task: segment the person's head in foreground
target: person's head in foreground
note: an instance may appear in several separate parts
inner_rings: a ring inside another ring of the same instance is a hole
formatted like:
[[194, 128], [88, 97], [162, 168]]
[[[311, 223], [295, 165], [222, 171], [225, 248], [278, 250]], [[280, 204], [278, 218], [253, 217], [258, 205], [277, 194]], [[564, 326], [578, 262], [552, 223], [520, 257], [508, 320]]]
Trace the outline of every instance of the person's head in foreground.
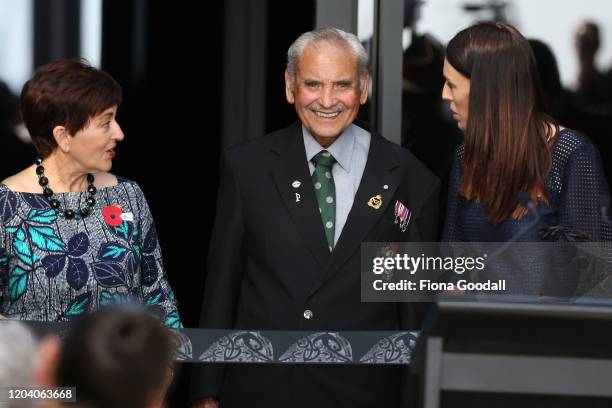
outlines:
[[369, 76], [367, 68], [368, 62], [367, 52], [354, 34], [348, 33], [336, 28], [324, 28], [304, 33], [292, 44], [287, 53], [287, 68], [285, 74], [285, 86], [287, 102], [295, 105], [296, 111], [302, 123], [322, 147], [329, 147], [354, 121], [361, 105], [367, 101]]
[[87, 316], [78, 322], [61, 344], [52, 341], [46, 344], [47, 353], [43, 352], [42, 360], [48, 368], [46, 382], [55, 387], [76, 387], [77, 407], [98, 408], [139, 408], [162, 407], [164, 397], [173, 375], [172, 366], [175, 344], [171, 332], [162, 326], [158, 320], [143, 312], [106, 309]]

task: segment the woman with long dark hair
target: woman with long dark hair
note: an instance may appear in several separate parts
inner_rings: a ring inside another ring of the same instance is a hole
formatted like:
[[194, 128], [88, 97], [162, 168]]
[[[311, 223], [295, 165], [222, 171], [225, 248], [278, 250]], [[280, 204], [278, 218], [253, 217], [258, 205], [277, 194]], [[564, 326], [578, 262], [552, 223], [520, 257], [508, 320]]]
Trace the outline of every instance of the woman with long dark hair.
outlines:
[[[561, 239], [599, 241], [610, 240], [611, 232], [607, 211], [609, 192], [598, 150], [580, 133], [563, 127], [547, 113], [534, 56], [527, 40], [512, 26], [502, 23], [481, 23], [461, 31], [449, 42], [444, 66], [445, 83], [442, 96], [450, 105], [453, 116], [464, 133], [465, 142], [458, 149], [451, 177], [448, 208], [443, 237], [445, 241], [474, 241], [485, 242], [557, 240]], [[536, 211], [539, 219], [537, 228], [525, 228], [536, 219]]]

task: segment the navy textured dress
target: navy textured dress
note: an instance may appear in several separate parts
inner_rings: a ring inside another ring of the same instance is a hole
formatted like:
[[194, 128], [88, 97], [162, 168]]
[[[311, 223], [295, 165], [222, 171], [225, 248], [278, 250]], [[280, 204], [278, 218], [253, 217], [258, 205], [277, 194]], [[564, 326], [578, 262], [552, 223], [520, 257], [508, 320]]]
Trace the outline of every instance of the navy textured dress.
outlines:
[[[58, 217], [43, 194], [11, 191], [5, 184], [0, 184], [0, 314], [10, 318], [39, 321], [64, 321], [100, 307], [140, 302], [161, 318], [165, 325], [174, 328], [182, 327], [173, 293], [166, 279], [161, 253], [153, 220], [144, 194], [137, 183], [120, 178], [117, 185], [98, 189], [96, 203], [89, 217], [77, 220]], [[84, 208], [87, 192], [69, 192], [56, 195], [65, 208]]]
[[599, 153], [586, 137], [570, 129], [563, 129], [557, 135], [552, 152], [552, 169], [546, 180], [546, 188], [549, 199], [549, 205], [539, 204], [536, 209], [540, 219], [536, 224], [534, 215], [529, 214], [518, 220], [509, 218], [495, 225], [485, 217], [484, 208], [473, 200], [468, 200], [458, 192], [462, 179], [464, 145], [458, 148], [452, 171], [443, 241], [450, 242], [469, 242], [481, 252], [488, 253], [483, 248], [493, 248], [486, 242], [555, 242], [556, 247], [551, 246], [515, 244], [512, 248], [499, 245], [496, 253], [490, 259], [494, 278], [505, 278], [510, 288], [505, 294], [520, 296], [549, 296], [567, 299], [581, 297], [612, 297], [607, 280], [612, 265], [609, 242], [598, 244], [602, 255], [598, 258], [604, 267], [577, 269], [580, 244], [571, 243], [577, 241], [610, 241], [612, 237], [612, 224], [602, 207], [609, 206], [609, 190]]
[[[600, 156], [596, 148], [582, 135], [570, 129], [563, 129], [558, 133], [552, 152], [552, 170], [546, 181], [546, 187], [549, 198], [549, 205], [538, 205], [537, 209], [540, 219], [538, 228], [531, 228], [517, 240], [520, 241], [541, 241], [543, 232], [554, 226], [563, 226], [588, 234], [591, 241], [607, 241], [612, 239], [612, 227], [602, 214], [602, 206], [609, 202], [609, 189], [604, 173]], [[452, 171], [449, 191], [447, 213], [443, 237], [443, 241], [505, 242], [516, 236], [522, 229], [533, 221], [534, 216], [530, 214], [518, 220], [509, 218], [498, 224], [494, 224], [487, 220], [484, 213], [484, 208], [473, 200], [468, 200], [457, 192], [461, 183], [463, 168], [463, 144], [458, 148]]]

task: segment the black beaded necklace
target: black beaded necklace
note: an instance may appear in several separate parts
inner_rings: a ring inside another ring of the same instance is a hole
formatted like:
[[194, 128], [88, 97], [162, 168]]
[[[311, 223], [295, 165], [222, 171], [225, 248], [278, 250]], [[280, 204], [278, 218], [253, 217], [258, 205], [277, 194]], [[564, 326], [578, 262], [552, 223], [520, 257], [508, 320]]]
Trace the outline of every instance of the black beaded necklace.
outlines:
[[51, 206], [60, 217], [64, 217], [67, 219], [72, 219], [74, 218], [79, 219], [88, 217], [91, 213], [91, 209], [96, 205], [95, 197], [97, 190], [94, 184], [95, 177], [89, 173], [87, 175], [88, 188], [87, 186], [88, 197], [86, 200], [87, 207], [83, 208], [78, 208], [76, 211], [71, 209], [62, 209], [59, 200], [53, 197], [54, 193], [52, 189], [48, 185], [48, 180], [45, 176], [41, 158], [36, 158], [36, 173], [38, 177], [38, 182], [41, 187], [43, 187], [43, 193], [49, 200]]

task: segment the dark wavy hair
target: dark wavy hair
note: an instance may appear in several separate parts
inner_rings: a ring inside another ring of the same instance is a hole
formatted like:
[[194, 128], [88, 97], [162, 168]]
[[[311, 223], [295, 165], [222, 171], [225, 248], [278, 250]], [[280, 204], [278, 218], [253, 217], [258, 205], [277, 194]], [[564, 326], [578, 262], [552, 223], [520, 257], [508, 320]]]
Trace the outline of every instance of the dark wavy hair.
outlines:
[[551, 154], [549, 142], [558, 130], [558, 124], [547, 112], [534, 55], [528, 42], [515, 27], [502, 23], [480, 23], [461, 31], [448, 43], [446, 57], [451, 66], [470, 79], [469, 114], [465, 132], [464, 173], [460, 191], [466, 198], [478, 201], [484, 208], [487, 219], [496, 224], [509, 217], [518, 218], [525, 214], [524, 208], [517, 204], [519, 190], [525, 190], [534, 198], [547, 202], [545, 180], [551, 169]]
[[61, 349], [56, 372], [56, 383], [58, 387], [76, 387], [77, 399], [80, 405], [93, 408], [114, 408], [119, 407], [142, 408], [149, 406], [166, 386], [174, 354], [175, 338], [158, 320], [143, 312], [105, 309], [86, 316], [71, 330]]

